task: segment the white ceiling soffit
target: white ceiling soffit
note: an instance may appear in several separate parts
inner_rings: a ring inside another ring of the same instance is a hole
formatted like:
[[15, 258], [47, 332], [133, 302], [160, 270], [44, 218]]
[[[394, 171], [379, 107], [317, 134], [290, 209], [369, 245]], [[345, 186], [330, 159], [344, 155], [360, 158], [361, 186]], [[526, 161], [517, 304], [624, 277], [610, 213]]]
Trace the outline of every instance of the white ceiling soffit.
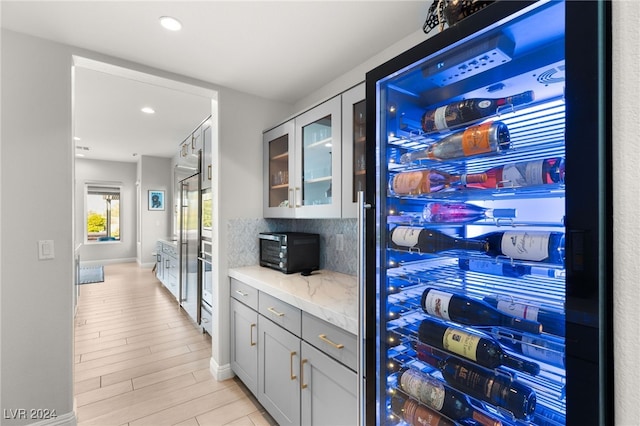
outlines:
[[[2, 0], [2, 24], [5, 28], [61, 42], [267, 98], [292, 104], [405, 37], [421, 29], [429, 1], [103, 1], [10, 1]], [[182, 22], [183, 28], [178, 32], [167, 31], [159, 25], [158, 18], [165, 15], [173, 16]]]
[[[1, 0], [0, 5], [3, 28], [81, 48], [273, 100], [293, 104], [366, 61], [381, 51], [421, 29], [430, 1], [295, 1], [24, 1]], [[75, 103], [74, 134], [82, 139], [75, 143], [85, 158], [118, 161], [138, 161], [134, 154], [167, 157], [175, 155], [178, 145], [211, 112], [211, 98], [181, 87], [170, 87], [145, 78], [98, 67], [77, 62], [75, 70]], [[178, 18], [184, 27], [178, 32], [168, 32], [159, 25], [158, 18], [167, 15]], [[154, 107], [156, 114], [146, 116], [139, 111], [146, 103]]]

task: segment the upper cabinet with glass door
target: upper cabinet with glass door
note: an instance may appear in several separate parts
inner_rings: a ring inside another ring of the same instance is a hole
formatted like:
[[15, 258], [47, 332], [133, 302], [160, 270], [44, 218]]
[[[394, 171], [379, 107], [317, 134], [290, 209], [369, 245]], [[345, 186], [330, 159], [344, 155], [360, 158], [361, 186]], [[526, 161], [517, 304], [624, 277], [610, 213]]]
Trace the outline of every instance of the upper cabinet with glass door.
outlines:
[[295, 217], [304, 218], [341, 218], [341, 204], [342, 182], [341, 157], [342, 153], [341, 140], [341, 108], [340, 97], [335, 97], [295, 118], [295, 138], [296, 143], [295, 156], [297, 171], [294, 182]]
[[366, 137], [365, 130], [366, 126], [365, 117], [366, 110], [365, 97], [365, 84], [363, 83], [342, 94], [342, 153], [343, 171], [342, 218], [357, 218], [357, 193], [365, 190], [365, 155]]
[[340, 97], [336, 97], [271, 130], [264, 133], [264, 178], [265, 186], [263, 215], [267, 218], [341, 218], [342, 177], [341, 160], [341, 110]]
[[295, 216], [294, 201], [294, 189], [289, 180], [290, 174], [293, 175], [294, 165], [293, 143], [294, 133], [294, 124], [292, 120], [264, 133], [263, 138], [264, 160], [263, 168], [265, 185], [263, 214], [265, 218], [290, 218]]

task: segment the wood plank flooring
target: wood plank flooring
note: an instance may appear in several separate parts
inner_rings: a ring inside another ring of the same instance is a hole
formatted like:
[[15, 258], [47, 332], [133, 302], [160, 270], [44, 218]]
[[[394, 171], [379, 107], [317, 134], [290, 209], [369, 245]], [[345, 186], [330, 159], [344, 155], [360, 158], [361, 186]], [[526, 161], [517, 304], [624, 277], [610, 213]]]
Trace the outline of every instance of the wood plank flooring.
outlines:
[[275, 422], [237, 378], [219, 382], [210, 375], [211, 338], [196, 327], [149, 270], [140, 268], [135, 262], [105, 266], [105, 282], [81, 285], [75, 322], [75, 384], [76, 412], [79, 426], [170, 425], [193, 426], [225, 425], [244, 426], [273, 426]]

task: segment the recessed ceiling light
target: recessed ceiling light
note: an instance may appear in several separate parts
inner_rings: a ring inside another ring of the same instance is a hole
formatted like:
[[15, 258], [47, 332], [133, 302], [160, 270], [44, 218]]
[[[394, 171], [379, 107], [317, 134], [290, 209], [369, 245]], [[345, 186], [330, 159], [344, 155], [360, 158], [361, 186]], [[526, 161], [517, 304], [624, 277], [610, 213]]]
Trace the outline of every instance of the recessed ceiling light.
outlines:
[[73, 140], [78, 141], [82, 140], [81, 139], [80, 137], [75, 136], [74, 135]]
[[155, 112], [155, 110], [153, 108], [149, 107], [144, 107], [140, 110], [144, 113], [149, 114], [154, 114]]
[[182, 24], [176, 19], [172, 17], [167, 16], [163, 16], [159, 18], [160, 22], [161, 25], [166, 29], [172, 31], [178, 31], [182, 28]]

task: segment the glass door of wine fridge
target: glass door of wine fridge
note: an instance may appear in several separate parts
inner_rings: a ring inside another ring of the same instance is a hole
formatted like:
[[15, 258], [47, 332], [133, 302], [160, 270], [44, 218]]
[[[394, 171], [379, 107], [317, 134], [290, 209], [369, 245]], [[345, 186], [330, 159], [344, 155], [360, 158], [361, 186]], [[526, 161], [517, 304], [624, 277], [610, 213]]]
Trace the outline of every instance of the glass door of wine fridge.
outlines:
[[531, 425], [602, 424], [611, 419], [610, 288], [610, 217], [607, 206], [609, 177], [606, 61], [607, 7], [603, 2], [552, 1], [514, 2], [498, 1], [367, 74], [367, 198], [374, 208], [366, 217], [368, 237], [366, 263], [367, 284], [366, 307], [376, 307], [376, 321], [367, 320], [367, 336], [375, 335], [376, 347], [367, 346], [367, 399], [378, 403], [366, 413], [368, 424], [491, 425]]

